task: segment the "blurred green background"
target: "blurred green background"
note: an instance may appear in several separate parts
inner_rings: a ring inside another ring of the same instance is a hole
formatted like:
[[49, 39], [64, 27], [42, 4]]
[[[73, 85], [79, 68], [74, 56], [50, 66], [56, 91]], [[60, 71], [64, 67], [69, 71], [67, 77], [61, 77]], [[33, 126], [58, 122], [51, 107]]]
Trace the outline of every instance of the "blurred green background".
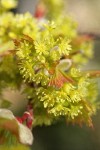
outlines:
[[[44, 127], [37, 127], [33, 129], [34, 141], [33, 145], [32, 146], [32, 150], [100, 150], [100, 109], [95, 116], [93, 118], [94, 129], [89, 128], [85, 126], [81, 127], [77, 126], [67, 125], [67, 123], [58, 123], [58, 124], [47, 127], [43, 126]], [[100, 34], [100, 0], [65, 0], [66, 6], [66, 13], [68, 13], [79, 23], [78, 30], [81, 32], [93, 33]], [[86, 69], [100, 69], [100, 39], [99, 39], [95, 41], [94, 50], [94, 58], [87, 63], [89, 64], [82, 66]], [[38, 0], [19, 0], [19, 5], [17, 11], [17, 12], [22, 13], [29, 11], [33, 14], [37, 1]], [[19, 108], [18, 103], [14, 105], [18, 107], [17, 111], [24, 109], [20, 104]], [[12, 97], [10, 94], [9, 97], [14, 98], [15, 98], [17, 94], [18, 97], [18, 93], [12, 93]], [[97, 80], [99, 87], [99, 93], [100, 91], [100, 80]], [[98, 96], [98, 100], [99, 102], [100, 95]]]

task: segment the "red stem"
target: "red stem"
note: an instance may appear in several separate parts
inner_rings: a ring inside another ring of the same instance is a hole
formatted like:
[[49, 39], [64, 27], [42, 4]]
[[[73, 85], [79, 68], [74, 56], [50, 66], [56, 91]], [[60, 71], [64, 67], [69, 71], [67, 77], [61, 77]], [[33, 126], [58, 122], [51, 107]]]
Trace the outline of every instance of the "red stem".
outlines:
[[92, 70], [90, 71], [84, 72], [87, 73], [89, 77], [94, 78], [99, 78], [100, 76], [100, 70]]

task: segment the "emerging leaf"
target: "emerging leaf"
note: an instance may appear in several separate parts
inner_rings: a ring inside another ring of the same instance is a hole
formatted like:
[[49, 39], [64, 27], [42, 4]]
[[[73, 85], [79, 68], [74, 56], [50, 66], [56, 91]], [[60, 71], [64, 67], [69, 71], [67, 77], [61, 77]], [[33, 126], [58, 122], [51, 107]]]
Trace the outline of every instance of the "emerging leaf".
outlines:
[[[4, 130], [9, 131], [12, 133], [10, 134], [14, 134], [14, 135], [20, 143], [24, 144], [25, 145], [31, 145], [33, 141], [33, 136], [30, 130], [31, 129], [29, 129], [25, 126], [18, 122], [11, 111], [7, 109], [0, 109], [0, 128]], [[1, 136], [3, 136], [3, 138], [5, 138], [5, 134]], [[5, 139], [8, 140], [3, 142], [5, 142], [9, 141], [9, 139]]]

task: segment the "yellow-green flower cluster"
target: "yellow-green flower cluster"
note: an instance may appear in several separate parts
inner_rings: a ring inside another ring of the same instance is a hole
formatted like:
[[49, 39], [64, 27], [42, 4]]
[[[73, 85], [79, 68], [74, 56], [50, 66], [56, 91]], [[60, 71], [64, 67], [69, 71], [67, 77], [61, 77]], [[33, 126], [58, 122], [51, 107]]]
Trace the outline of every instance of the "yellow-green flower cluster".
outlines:
[[38, 28], [36, 25], [36, 20], [31, 16], [32, 15], [28, 13], [24, 14], [18, 14], [14, 16], [12, 13], [2, 13], [4, 14], [0, 15], [0, 28], [1, 30], [0, 35], [0, 39], [1, 43], [9, 41], [12, 39], [18, 38], [22, 36], [23, 34], [28, 35], [34, 39], [36, 36]]
[[17, 49], [17, 53], [16, 53], [20, 60], [20, 70], [25, 79], [31, 81], [29, 82], [34, 81], [37, 83], [43, 83], [47, 84], [49, 79], [50, 73], [51, 72], [56, 70], [56, 66], [60, 63], [60, 59], [64, 56], [69, 56], [70, 50], [71, 52], [71, 47], [69, 39], [61, 38], [55, 39], [55, 38], [52, 33], [53, 31], [51, 30], [56, 30], [56, 28], [53, 28], [51, 24], [50, 26], [49, 23], [42, 31], [38, 33], [38, 37], [35, 39], [34, 40], [26, 36], [24, 37], [19, 41], [16, 49]]
[[46, 5], [47, 17], [52, 20], [58, 18], [60, 16], [61, 16], [64, 6], [63, 1], [61, 0], [42, 0], [43, 4]]
[[[62, 118], [70, 122], [79, 124], [84, 123], [92, 127], [91, 115], [95, 113], [97, 104], [95, 99], [97, 95], [96, 85], [94, 81], [90, 77], [87, 73], [80, 71], [77, 67], [88, 60], [93, 55], [92, 50], [92, 44], [90, 36], [79, 36], [77, 32], [77, 26], [73, 19], [67, 16], [63, 16], [61, 13], [62, 11], [63, 5], [61, 0], [45, 0], [41, 1], [49, 8], [45, 12], [45, 16], [51, 20], [49, 21], [43, 18], [39, 19], [34, 18], [31, 14], [27, 13], [23, 14], [17, 14], [15, 15], [11, 13], [3, 12], [0, 15], [0, 49], [2, 50], [0, 53], [0, 82], [1, 88], [8, 86], [20, 88], [24, 84], [25, 89], [24, 90], [25, 94], [29, 97], [33, 106], [34, 116], [34, 120], [33, 125], [42, 125], [44, 124], [49, 125], [53, 123]], [[0, 8], [1, 4], [6, 6], [5, 1], [0, 1]], [[45, 21], [41, 23], [41, 19], [44, 19]], [[7, 6], [11, 7], [7, 3]], [[14, 45], [13, 43], [14, 38]]]
[[1, 13], [8, 10], [16, 7], [17, 5], [17, 0], [0, 0], [0, 13]]
[[[68, 65], [71, 61], [71, 59], [67, 59], [67, 57], [70, 58], [71, 56], [72, 49], [71, 48], [71, 43], [66, 43], [70, 41], [69, 40], [61, 38], [60, 39], [56, 39], [52, 34], [53, 30], [57, 29], [55, 28], [50, 28], [53, 27], [48, 24], [41, 32], [36, 40], [33, 40], [28, 37], [23, 37], [20, 41], [16, 41], [17, 45], [16, 46], [17, 53], [16, 53], [20, 63], [19, 65], [21, 74], [27, 82], [31, 83], [35, 84], [36, 87], [33, 93], [32, 99], [34, 111], [38, 112], [38, 108], [36, 111], [36, 108], [40, 107], [46, 114], [45, 118], [47, 116], [51, 117], [50, 118], [49, 123], [54, 121], [54, 117], [55, 118], [59, 119], [61, 116], [67, 118], [69, 122], [83, 123], [83, 122], [89, 125], [90, 126], [92, 126], [91, 115], [95, 113], [96, 107], [96, 103], [94, 99], [95, 99], [97, 95], [95, 84], [92, 80], [88, 78], [88, 74], [84, 74], [79, 70], [75, 68], [69, 67]], [[35, 119], [39, 122], [35, 122], [35, 124], [48, 124], [45, 119], [41, 121], [42, 120]], [[51, 54], [54, 54], [51, 52], [55, 52], [54, 55], [54, 59]], [[94, 93], [95, 97], [92, 97], [92, 93]], [[36, 114], [36, 118], [38, 117], [37, 112]], [[68, 66], [68, 70], [64, 69], [65, 68], [67, 68]], [[35, 109], [34, 106], [34, 105], [36, 105]], [[91, 90], [92, 92], [89, 91]], [[35, 101], [33, 100], [36, 99]]]
[[[68, 121], [73, 122], [77, 120], [78, 117], [80, 120], [80, 121], [76, 123], [80, 123], [85, 122], [86, 124], [91, 126], [92, 123], [90, 118], [93, 113], [95, 113], [96, 103], [92, 99], [94, 99], [94, 97], [91, 99], [92, 95], [92, 93], [95, 93], [95, 97], [96, 97], [97, 93], [95, 88], [95, 84], [96, 83], [91, 83], [87, 77], [84, 77], [80, 76], [76, 84], [74, 85], [70, 83], [66, 83], [59, 89], [52, 87], [41, 87], [36, 90], [37, 98], [39, 101], [43, 102], [44, 108], [47, 109], [48, 114], [51, 114], [55, 116], [56, 117], [62, 116], [66, 116], [67, 119], [68, 117]], [[91, 89], [91, 87], [94, 87], [94, 88]], [[90, 90], [91, 90], [91, 94], [90, 95]], [[87, 120], [84, 119], [87, 118]]]

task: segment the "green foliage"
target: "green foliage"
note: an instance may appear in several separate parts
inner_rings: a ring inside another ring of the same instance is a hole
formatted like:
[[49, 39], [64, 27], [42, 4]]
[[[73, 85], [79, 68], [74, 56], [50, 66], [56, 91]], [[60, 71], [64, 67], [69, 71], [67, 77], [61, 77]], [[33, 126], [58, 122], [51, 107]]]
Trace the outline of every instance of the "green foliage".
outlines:
[[2, 99], [1, 101], [0, 99], [0, 108], [9, 108], [11, 106], [11, 102], [7, 101], [9, 100]]
[[[5, 142], [6, 148], [7, 146], [10, 147], [11, 145], [17, 145], [18, 144], [18, 142], [15, 136], [15, 135], [12, 134], [11, 132], [7, 130], [5, 130], [1, 128], [0, 130], [0, 141], [2, 143], [2, 145], [4, 145], [4, 142]], [[2, 122], [2, 119], [1, 119]], [[6, 142], [5, 141], [6, 141]]]
[[30, 150], [29, 147], [25, 146], [20, 144], [20, 145], [15, 146], [17, 145], [13, 146], [11, 146], [9, 147], [5, 145], [6, 146], [0, 146], [0, 149], [3, 150]]
[[4, 60], [0, 62], [0, 80], [1, 88], [5, 88], [10, 87], [14, 89], [14, 88], [16, 89], [20, 88], [22, 81], [22, 79], [19, 73], [17, 64], [16, 59], [16, 58], [11, 56], [7, 56], [2, 59]]

